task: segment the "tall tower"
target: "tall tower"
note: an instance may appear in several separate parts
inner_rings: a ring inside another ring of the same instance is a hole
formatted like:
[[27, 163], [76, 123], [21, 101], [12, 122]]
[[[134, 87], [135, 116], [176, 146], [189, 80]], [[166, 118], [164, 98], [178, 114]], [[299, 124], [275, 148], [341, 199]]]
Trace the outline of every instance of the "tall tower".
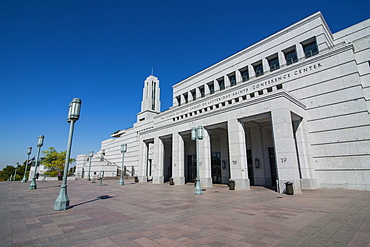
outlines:
[[137, 122], [140, 122], [153, 117], [159, 113], [160, 111], [160, 93], [159, 82], [158, 78], [152, 75], [149, 75], [144, 82], [143, 96], [142, 99], [141, 108], [141, 112], [137, 114]]

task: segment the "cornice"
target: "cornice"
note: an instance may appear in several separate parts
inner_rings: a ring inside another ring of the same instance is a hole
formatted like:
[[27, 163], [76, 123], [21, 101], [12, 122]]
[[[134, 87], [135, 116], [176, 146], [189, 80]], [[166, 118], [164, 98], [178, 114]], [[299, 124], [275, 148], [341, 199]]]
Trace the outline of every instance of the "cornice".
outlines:
[[281, 30], [274, 34], [273, 34], [266, 38], [230, 56], [218, 62], [199, 72], [179, 82], [172, 86], [174, 89], [174, 87], [185, 83], [199, 76], [212, 70], [217, 67], [222, 65], [245, 54], [278, 38], [314, 20], [318, 18], [320, 18], [328, 32], [331, 36], [331, 38], [333, 38], [332, 34], [326, 22], [321, 13], [322, 12], [317, 12]]
[[158, 131], [171, 128], [180, 125], [200, 120], [207, 117], [214, 115], [223, 114], [229, 112], [231, 110], [235, 110], [243, 108], [261, 103], [283, 97], [299, 107], [300, 108], [305, 109], [306, 105], [290, 94], [284, 90], [278, 90], [278, 91], [259, 96], [255, 98], [240, 102], [227, 106], [222, 107], [221, 109], [215, 110], [197, 115], [198, 116], [193, 116], [186, 119], [176, 121], [172, 123], [162, 125], [157, 127], [154, 125], [153, 129], [143, 131], [139, 134], [149, 134]]

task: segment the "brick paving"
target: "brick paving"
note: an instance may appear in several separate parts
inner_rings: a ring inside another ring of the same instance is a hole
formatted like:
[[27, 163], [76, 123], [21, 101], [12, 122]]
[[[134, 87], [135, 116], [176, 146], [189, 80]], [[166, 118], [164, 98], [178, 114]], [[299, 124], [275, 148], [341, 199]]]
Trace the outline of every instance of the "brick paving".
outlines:
[[279, 194], [264, 187], [254, 187], [247, 191], [230, 191], [226, 185], [216, 185], [203, 191], [203, 195], [193, 195], [193, 185], [173, 186], [166, 184], [136, 183], [132, 180], [125, 180], [125, 186], [118, 186], [118, 180], [104, 180], [103, 186], [80, 179], [68, 182], [68, 193], [72, 208], [65, 211], [53, 211], [54, 202], [59, 192], [60, 181], [37, 182], [38, 190], [28, 190], [28, 183], [14, 182], [0, 182], [0, 246], [119, 246], [293, 246], [370, 246], [370, 192], [343, 190], [303, 190], [302, 194], [289, 195]]

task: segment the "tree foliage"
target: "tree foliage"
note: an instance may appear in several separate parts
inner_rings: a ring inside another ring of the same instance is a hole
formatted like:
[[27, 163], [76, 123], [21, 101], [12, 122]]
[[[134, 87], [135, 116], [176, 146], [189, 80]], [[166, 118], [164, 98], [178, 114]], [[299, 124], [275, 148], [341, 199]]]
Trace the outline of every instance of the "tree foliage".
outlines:
[[[15, 169], [17, 169], [15, 180], [18, 181], [22, 180], [24, 175], [25, 167], [27, 161], [26, 159], [23, 163], [23, 165], [19, 165], [19, 163], [16, 167], [9, 165], [8, 165], [1, 171], [0, 172], [0, 181], [7, 181], [12, 175], [12, 180], [14, 179]], [[31, 165], [29, 165], [28, 164], [26, 177], [27, 177], [31, 167]]]
[[[50, 175], [51, 176], [56, 176], [60, 171], [61, 173], [64, 169], [64, 165], [66, 157], [66, 151], [59, 152], [58, 153], [54, 147], [49, 147], [49, 150], [45, 151], [43, 151], [44, 156], [41, 160], [41, 164], [42, 164], [49, 170], [46, 174]], [[76, 160], [70, 157], [69, 162], [70, 164]]]

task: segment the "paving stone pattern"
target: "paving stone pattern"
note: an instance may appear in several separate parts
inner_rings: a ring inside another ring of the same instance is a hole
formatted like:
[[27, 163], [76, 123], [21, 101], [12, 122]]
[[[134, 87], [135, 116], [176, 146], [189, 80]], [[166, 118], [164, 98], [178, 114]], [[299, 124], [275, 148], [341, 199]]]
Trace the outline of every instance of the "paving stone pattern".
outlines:
[[246, 191], [230, 191], [226, 185], [216, 185], [203, 191], [203, 195], [194, 195], [192, 184], [181, 186], [171, 186], [167, 184], [136, 183], [132, 180], [126, 180], [123, 186], [118, 186], [118, 180], [105, 180], [103, 186], [80, 179], [68, 182], [68, 194], [72, 207], [65, 211], [53, 211], [54, 203], [60, 189], [61, 181], [37, 181], [37, 190], [28, 190], [29, 184], [18, 182], [0, 182], [0, 246], [157, 246], [332, 246], [370, 246], [370, 192], [342, 190], [303, 190], [302, 194], [289, 195], [279, 194], [266, 188], [256, 186]]

